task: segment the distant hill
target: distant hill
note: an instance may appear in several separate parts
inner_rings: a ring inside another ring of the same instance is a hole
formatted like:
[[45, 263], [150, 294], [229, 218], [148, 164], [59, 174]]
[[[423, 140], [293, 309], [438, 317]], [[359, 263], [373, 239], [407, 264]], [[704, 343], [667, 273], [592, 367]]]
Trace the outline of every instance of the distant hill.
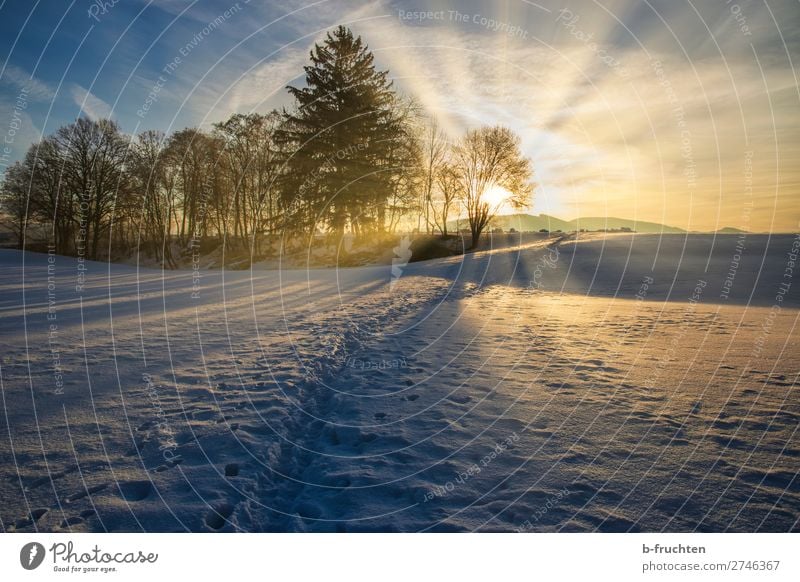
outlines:
[[[551, 216], [543, 214], [536, 216], [528, 214], [514, 214], [495, 217], [492, 221], [492, 228], [501, 228], [506, 231], [513, 228], [519, 231], [539, 231], [543, 229], [554, 231], [560, 230], [566, 232], [584, 229], [594, 231], [598, 230], [627, 228], [640, 233], [682, 233], [687, 231], [679, 228], [656, 223], [611, 217], [585, 217], [567, 221]], [[448, 228], [455, 230], [456, 222], [452, 221], [448, 223]], [[466, 228], [467, 223], [465, 219], [460, 220], [461, 228]]]

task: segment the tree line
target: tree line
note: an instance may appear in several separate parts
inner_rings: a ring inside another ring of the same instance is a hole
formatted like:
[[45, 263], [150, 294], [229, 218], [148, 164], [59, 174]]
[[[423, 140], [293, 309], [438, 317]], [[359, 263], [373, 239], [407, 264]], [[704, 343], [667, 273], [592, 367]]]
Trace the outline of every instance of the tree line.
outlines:
[[506, 127], [479, 127], [452, 142], [433, 119], [425, 116], [416, 102], [396, 92], [387, 72], [378, 70], [366, 45], [348, 29], [340, 26], [312, 49], [303, 87], [287, 87], [295, 107], [267, 113], [236, 114], [206, 131], [191, 127], [168, 135], [151, 129], [134, 136], [124, 134], [114, 120], [80, 118], [31, 146], [22, 160], [6, 169], [0, 189], [0, 209], [20, 248], [42, 239], [59, 254], [81, 255], [91, 259], [109, 258], [115, 252], [141, 252], [156, 258], [167, 268], [176, 267], [181, 254], [211, 237], [260, 255], [276, 240], [296, 241], [324, 235], [338, 241], [347, 231], [360, 239], [379, 238], [404, 229], [448, 236], [447, 222], [466, 213], [474, 247], [496, 209], [484, 196], [489, 188], [501, 186], [510, 192], [508, 203], [519, 208], [528, 203], [533, 191], [531, 163], [520, 151], [520, 139]]

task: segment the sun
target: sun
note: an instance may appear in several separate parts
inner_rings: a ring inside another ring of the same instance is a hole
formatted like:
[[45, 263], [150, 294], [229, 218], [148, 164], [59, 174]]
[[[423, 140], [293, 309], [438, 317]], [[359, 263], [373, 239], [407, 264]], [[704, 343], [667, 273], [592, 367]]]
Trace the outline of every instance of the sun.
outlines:
[[491, 209], [495, 210], [503, 207], [512, 198], [512, 193], [501, 186], [495, 185], [486, 189], [482, 196], [483, 201], [487, 203]]

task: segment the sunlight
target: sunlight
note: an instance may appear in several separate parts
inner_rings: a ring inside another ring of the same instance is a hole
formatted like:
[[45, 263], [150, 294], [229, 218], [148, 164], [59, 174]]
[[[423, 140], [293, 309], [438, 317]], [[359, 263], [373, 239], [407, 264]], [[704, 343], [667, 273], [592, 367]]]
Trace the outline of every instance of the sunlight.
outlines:
[[492, 210], [499, 211], [508, 208], [507, 203], [513, 195], [505, 187], [494, 185], [487, 188], [482, 197], [484, 202], [488, 203]]

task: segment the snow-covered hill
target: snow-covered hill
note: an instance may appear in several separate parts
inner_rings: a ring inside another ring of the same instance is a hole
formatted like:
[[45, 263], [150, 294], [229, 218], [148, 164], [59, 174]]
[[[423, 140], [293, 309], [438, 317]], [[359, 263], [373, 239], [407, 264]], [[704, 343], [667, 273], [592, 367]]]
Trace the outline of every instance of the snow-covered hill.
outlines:
[[421, 263], [339, 270], [163, 272], [10, 251], [0, 251], [0, 341], [3, 407], [0, 447], [0, 516], [4, 530], [89, 531], [543, 531], [785, 531], [798, 529], [800, 513], [800, 408], [797, 397], [799, 292], [785, 271], [798, 239], [748, 235], [744, 251], [739, 236], [591, 236], [579, 241], [543, 239], [521, 248], [505, 248]]

